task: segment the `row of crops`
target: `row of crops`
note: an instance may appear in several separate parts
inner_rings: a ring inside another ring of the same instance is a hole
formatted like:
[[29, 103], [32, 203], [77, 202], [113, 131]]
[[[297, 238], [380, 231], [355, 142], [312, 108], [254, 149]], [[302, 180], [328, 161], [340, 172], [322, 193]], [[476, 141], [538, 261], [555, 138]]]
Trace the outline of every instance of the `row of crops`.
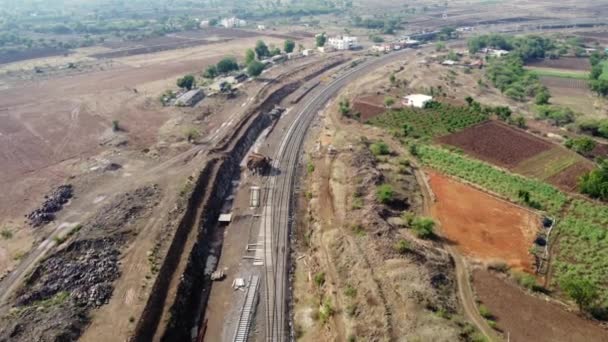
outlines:
[[526, 205], [519, 194], [521, 190], [529, 192], [531, 199], [540, 203], [547, 212], [554, 214], [558, 213], [566, 201], [567, 196], [554, 187], [543, 182], [513, 174], [497, 168], [483, 162], [472, 159], [460, 154], [435, 146], [424, 144], [418, 144], [415, 149], [417, 155], [424, 164], [439, 171], [468, 181], [507, 198], [514, 202]]
[[[470, 182], [510, 199], [511, 201], [525, 205], [518, 194], [519, 190], [528, 191], [533, 199], [541, 204], [548, 213], [558, 218], [557, 231], [559, 235], [559, 242], [554, 261], [554, 285], [557, 285], [556, 280], [568, 275], [574, 275], [587, 278], [599, 286], [599, 306], [608, 307], [608, 206], [581, 199], [574, 199], [550, 185], [543, 182], [519, 176], [497, 168], [485, 163], [448, 150], [440, 147], [424, 144], [418, 144], [413, 150], [424, 165]], [[570, 205], [565, 213], [560, 209], [570, 200]]]
[[608, 239], [607, 235], [608, 219], [608, 207], [578, 199], [573, 201], [571, 206], [562, 221], [558, 223], [560, 238], [554, 265], [555, 278], [559, 279], [564, 276], [572, 274], [589, 279], [598, 285], [600, 293], [600, 305], [604, 307], [608, 306]]
[[484, 121], [488, 119], [487, 115], [481, 112], [480, 107], [471, 107], [453, 106], [448, 104], [436, 103], [430, 108], [426, 108], [422, 109], [409, 107], [395, 110], [391, 110], [368, 121], [368, 123], [394, 131], [397, 130], [411, 137], [434, 137], [454, 132]]

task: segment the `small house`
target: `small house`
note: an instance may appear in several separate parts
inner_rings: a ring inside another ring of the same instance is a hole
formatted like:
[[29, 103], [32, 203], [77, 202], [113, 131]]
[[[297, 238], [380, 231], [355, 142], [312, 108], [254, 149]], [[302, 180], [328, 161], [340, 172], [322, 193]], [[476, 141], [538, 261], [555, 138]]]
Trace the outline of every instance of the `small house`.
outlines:
[[427, 103], [433, 100], [433, 97], [431, 96], [426, 95], [422, 94], [410, 94], [412, 95], [405, 96], [402, 102], [403, 105], [406, 106], [420, 108], [424, 108]]
[[195, 105], [199, 102], [204, 98], [204, 92], [200, 89], [193, 89], [185, 93], [176, 99], [175, 104], [176, 106], [183, 107], [191, 107]]

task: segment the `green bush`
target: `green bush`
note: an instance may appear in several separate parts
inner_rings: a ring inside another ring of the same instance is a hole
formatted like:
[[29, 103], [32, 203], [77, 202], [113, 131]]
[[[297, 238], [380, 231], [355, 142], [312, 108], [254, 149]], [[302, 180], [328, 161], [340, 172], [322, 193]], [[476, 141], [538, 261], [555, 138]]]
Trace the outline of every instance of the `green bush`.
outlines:
[[333, 307], [329, 299], [327, 299], [321, 306], [319, 310], [319, 318], [322, 323], [327, 323], [329, 319], [335, 312]]
[[351, 285], [349, 283], [344, 291], [345, 296], [352, 298], [356, 297], [357, 293], [357, 290]]
[[493, 315], [485, 305], [481, 304], [480, 306], [479, 304], [479, 312], [482, 317], [488, 320], [492, 320], [493, 319]]
[[381, 141], [377, 142], [370, 145], [370, 151], [371, 151], [373, 155], [377, 156], [386, 155], [390, 154], [390, 150], [387, 144]]
[[314, 279], [315, 284], [319, 287], [323, 286], [325, 283], [325, 272], [319, 272], [315, 274]]
[[13, 233], [10, 229], [6, 228], [5, 228], [0, 231], [0, 236], [5, 240], [11, 239], [13, 237]]
[[412, 225], [412, 229], [416, 235], [420, 238], [425, 239], [429, 239], [434, 237], [434, 232], [435, 222], [430, 218], [420, 217], [413, 220]]
[[410, 242], [404, 239], [400, 239], [395, 245], [394, 248], [397, 253], [401, 254], [405, 254], [411, 250], [411, 246]]
[[394, 198], [394, 191], [391, 185], [387, 184], [383, 184], [379, 186], [378, 187], [376, 193], [378, 199], [380, 203], [385, 204], [387, 204], [391, 202]]

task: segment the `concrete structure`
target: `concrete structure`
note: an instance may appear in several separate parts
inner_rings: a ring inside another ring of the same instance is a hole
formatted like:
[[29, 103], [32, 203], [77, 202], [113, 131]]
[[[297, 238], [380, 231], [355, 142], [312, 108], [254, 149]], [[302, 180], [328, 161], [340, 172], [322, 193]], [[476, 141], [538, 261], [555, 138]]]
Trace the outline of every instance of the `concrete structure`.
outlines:
[[202, 28], [206, 28], [210, 26], [210, 21], [208, 20], [202, 20], [201, 22], [200, 20], [199, 27]]
[[258, 30], [265, 30], [266, 28], [266, 26], [262, 24], [258, 24], [257, 27]]
[[314, 52], [314, 50], [310, 49], [305, 49], [303, 50], [302, 51], [302, 55], [305, 56], [309, 56], [313, 54]]
[[445, 59], [447, 60], [445, 60], [440, 64], [447, 66], [453, 66], [457, 64], [457, 62], [453, 60]]
[[245, 26], [248, 23], [244, 20], [242, 20], [235, 17], [231, 17], [233, 18], [224, 18], [220, 21], [220, 25], [226, 28], [232, 28]]
[[177, 106], [194, 106], [204, 98], [204, 93], [202, 89], [193, 89], [183, 94], [179, 97], [176, 99], [175, 104]]
[[337, 50], [347, 50], [356, 48], [359, 46], [357, 37], [347, 36], [339, 36], [335, 37], [332, 37], [328, 39], [327, 44]]
[[424, 108], [424, 107], [428, 102], [432, 101], [433, 97], [431, 96], [426, 95], [422, 94], [413, 94], [411, 95], [405, 96], [403, 102], [402, 100], [403, 105], [413, 107], [420, 108]]
[[326, 46], [319, 47], [317, 48], [319, 52], [323, 53], [327, 53], [335, 51], [335, 48], [331, 46], [326, 45]]
[[482, 50], [482, 52], [488, 55], [496, 57], [501, 57], [510, 53], [508, 52], [510, 51], [497, 49], [486, 48]]

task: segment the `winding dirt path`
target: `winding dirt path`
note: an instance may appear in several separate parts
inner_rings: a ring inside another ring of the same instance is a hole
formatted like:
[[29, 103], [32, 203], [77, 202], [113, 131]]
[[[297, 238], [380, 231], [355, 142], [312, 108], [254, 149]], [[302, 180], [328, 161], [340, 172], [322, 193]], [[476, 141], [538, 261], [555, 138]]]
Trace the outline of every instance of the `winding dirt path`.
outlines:
[[[456, 278], [458, 287], [458, 296], [462, 305], [463, 310], [465, 317], [479, 329], [483, 335], [491, 341], [502, 341], [503, 339], [488, 325], [483, 317], [479, 314], [469, 279], [469, 274], [463, 257], [451, 246], [446, 244], [445, 248], [454, 261]], [[425, 216], [431, 216], [431, 209], [434, 198], [432, 192], [423, 172], [419, 169], [418, 165], [414, 164], [415, 168], [415, 176], [420, 186], [423, 199], [423, 211]], [[440, 223], [436, 222], [440, 229]]]

